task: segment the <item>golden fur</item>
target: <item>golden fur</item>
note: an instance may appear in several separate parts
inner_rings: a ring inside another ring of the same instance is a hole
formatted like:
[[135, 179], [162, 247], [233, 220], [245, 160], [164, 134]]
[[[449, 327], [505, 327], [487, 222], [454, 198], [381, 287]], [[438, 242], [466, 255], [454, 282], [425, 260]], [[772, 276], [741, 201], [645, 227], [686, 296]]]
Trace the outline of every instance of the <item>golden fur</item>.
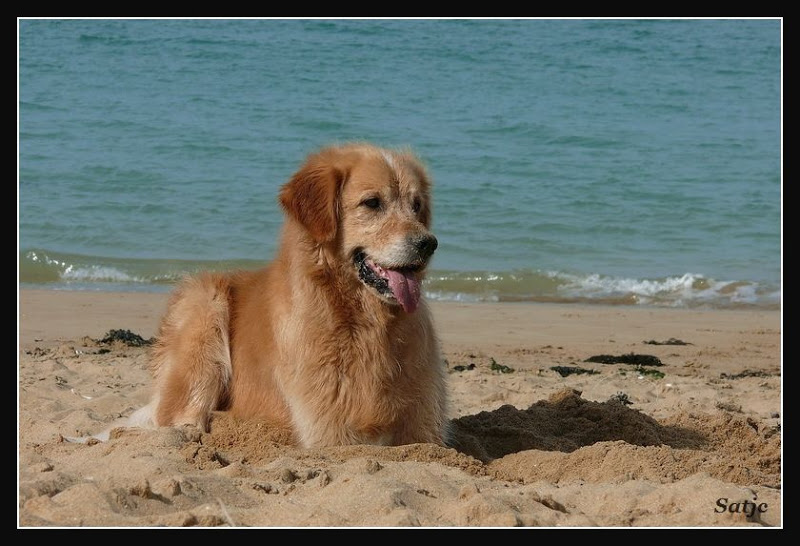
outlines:
[[275, 260], [264, 269], [224, 274], [206, 273], [185, 280], [172, 295], [158, 333], [152, 360], [155, 382], [152, 419], [159, 426], [191, 424], [207, 429], [211, 411], [226, 410], [236, 417], [261, 419], [291, 429], [296, 440], [305, 447], [362, 443], [393, 445], [421, 442], [444, 443], [446, 424], [445, 371], [429, 310], [419, 296], [419, 282], [437, 241], [429, 231], [431, 219], [430, 181], [423, 167], [411, 152], [382, 149], [364, 143], [330, 147], [311, 155], [280, 191], [280, 202], [287, 215]]

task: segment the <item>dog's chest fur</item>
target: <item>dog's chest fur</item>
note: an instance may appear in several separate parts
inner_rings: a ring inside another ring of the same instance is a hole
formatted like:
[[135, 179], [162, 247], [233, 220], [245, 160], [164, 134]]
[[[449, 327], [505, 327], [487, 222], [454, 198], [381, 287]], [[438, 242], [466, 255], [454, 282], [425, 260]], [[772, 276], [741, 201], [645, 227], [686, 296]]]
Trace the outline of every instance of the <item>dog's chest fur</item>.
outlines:
[[419, 322], [391, 315], [379, 307], [350, 316], [339, 306], [328, 306], [317, 300], [313, 302], [298, 302], [298, 307], [279, 328], [280, 364], [277, 370], [284, 388], [284, 397], [296, 430], [304, 431], [301, 442], [307, 445], [338, 443], [392, 443], [393, 429], [399, 425], [404, 409], [414, 402], [407, 389], [397, 387], [415, 378], [421, 367], [425, 347], [414, 346], [415, 339], [419, 342], [419, 333], [415, 331]]

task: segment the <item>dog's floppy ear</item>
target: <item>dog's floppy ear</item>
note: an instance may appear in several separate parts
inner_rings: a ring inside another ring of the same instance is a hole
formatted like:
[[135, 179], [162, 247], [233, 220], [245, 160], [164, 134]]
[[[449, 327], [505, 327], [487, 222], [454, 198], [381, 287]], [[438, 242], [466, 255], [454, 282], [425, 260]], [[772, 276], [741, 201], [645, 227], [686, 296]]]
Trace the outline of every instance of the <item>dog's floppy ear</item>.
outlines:
[[316, 242], [325, 243], [333, 241], [336, 236], [338, 217], [338, 195], [345, 176], [345, 172], [328, 161], [320, 154], [309, 159], [282, 188], [279, 197], [281, 204], [287, 213], [307, 229]]

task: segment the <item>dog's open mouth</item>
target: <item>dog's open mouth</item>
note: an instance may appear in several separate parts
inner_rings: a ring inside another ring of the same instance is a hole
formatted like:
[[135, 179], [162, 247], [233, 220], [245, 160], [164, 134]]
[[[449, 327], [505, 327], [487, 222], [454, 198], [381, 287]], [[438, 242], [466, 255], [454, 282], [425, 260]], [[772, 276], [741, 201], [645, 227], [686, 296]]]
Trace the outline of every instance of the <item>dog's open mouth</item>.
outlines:
[[415, 265], [399, 268], [385, 268], [377, 264], [361, 250], [354, 255], [354, 261], [358, 271], [359, 278], [366, 284], [372, 287], [385, 298], [396, 301], [406, 313], [413, 313], [418, 307], [421, 296], [421, 287], [420, 272], [423, 267], [422, 265]]

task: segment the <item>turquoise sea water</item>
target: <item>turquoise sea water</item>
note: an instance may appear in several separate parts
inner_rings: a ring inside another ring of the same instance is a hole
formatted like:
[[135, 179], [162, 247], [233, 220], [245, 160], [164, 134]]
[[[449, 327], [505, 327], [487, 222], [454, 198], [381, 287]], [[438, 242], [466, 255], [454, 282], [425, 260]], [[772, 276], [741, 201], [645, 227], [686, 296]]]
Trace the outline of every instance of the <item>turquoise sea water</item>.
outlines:
[[19, 76], [19, 285], [53, 289], [167, 290], [182, 273], [209, 268], [256, 267], [271, 258], [282, 219], [275, 194], [311, 150], [330, 143], [364, 139], [388, 146], [412, 146], [427, 164], [435, 182], [435, 232], [440, 242], [426, 287], [429, 298], [472, 301], [574, 301], [675, 306], [778, 308], [781, 300], [782, 90], [781, 20], [19, 20]]

